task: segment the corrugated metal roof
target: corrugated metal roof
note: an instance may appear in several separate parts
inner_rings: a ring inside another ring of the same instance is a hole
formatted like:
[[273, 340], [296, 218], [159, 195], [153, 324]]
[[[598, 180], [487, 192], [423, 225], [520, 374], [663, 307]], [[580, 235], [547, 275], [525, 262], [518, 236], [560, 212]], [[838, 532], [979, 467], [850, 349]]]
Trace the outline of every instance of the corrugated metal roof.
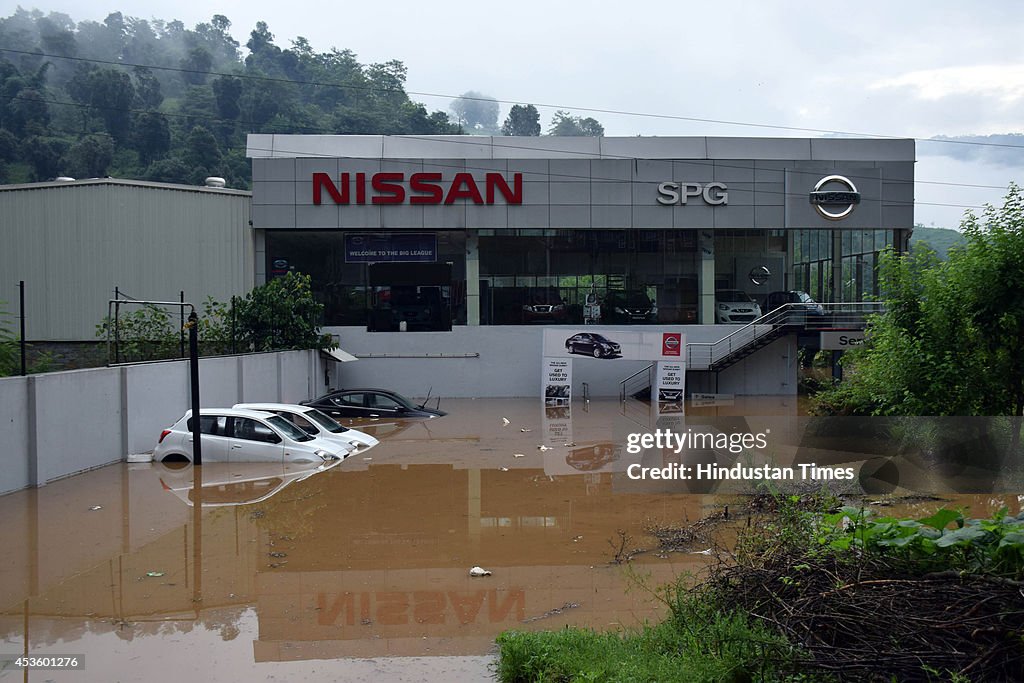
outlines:
[[0, 185], [0, 191], [33, 190], [90, 186], [114, 185], [214, 194], [238, 195], [251, 197], [251, 191], [234, 189], [143, 181], [129, 179], [109, 178], [95, 178], [70, 181], [52, 181], [31, 183]]

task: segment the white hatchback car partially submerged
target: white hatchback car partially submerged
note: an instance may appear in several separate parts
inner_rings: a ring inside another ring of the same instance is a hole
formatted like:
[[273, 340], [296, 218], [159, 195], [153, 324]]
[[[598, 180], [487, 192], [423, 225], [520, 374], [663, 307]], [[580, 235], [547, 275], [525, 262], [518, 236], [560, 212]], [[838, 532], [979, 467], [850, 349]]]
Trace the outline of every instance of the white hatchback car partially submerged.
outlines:
[[[203, 461], [218, 462], [320, 462], [347, 457], [354, 449], [339, 442], [328, 441], [311, 436], [280, 416], [254, 410], [213, 408], [200, 410], [200, 425]], [[193, 462], [192, 412], [188, 411], [170, 428], [163, 430], [152, 454], [155, 462], [183, 458]]]
[[344, 427], [335, 420], [318, 409], [305, 405], [274, 403], [244, 403], [233, 406], [234, 409], [243, 409], [269, 412], [280, 416], [311, 436], [348, 446], [356, 452], [362, 452], [377, 445], [379, 440], [358, 430]]

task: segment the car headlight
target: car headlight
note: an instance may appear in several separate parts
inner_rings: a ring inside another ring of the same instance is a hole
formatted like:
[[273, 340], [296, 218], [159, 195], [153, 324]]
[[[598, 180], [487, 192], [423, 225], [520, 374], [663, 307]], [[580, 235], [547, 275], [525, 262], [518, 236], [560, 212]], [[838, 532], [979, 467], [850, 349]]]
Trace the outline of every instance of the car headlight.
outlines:
[[657, 315], [658, 311], [657, 307], [656, 306], [652, 306], [650, 309], [650, 314], [653, 315]]
[[613, 311], [618, 314], [625, 314], [625, 311], [620, 307], [616, 306]]
[[720, 303], [718, 306], [719, 310], [725, 311], [730, 309], [729, 308], [726, 304], [724, 304]]
[[527, 312], [531, 312], [532, 311], [532, 307], [528, 305], [523, 305], [522, 310]]
[[333, 454], [321, 449], [315, 451], [314, 455], [320, 458], [324, 461], [330, 460], [336, 458]]

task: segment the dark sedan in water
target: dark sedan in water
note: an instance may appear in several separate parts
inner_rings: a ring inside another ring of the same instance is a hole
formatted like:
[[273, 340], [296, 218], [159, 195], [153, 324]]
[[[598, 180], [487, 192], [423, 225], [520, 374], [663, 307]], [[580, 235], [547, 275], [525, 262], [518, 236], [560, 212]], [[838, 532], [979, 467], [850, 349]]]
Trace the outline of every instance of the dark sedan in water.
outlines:
[[436, 408], [427, 408], [425, 403], [417, 405], [404, 396], [389, 390], [374, 388], [354, 388], [335, 391], [301, 404], [316, 408], [332, 417], [359, 418], [413, 418], [426, 419], [443, 416], [447, 413]]

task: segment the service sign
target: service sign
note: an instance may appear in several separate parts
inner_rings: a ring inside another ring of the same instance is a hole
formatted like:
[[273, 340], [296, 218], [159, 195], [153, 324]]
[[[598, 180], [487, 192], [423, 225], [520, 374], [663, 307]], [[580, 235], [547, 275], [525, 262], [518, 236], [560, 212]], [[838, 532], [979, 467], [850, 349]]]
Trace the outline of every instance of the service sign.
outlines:
[[862, 345], [864, 341], [864, 330], [835, 330], [833, 331], [822, 331], [820, 334], [820, 348], [823, 350], [847, 350]]

